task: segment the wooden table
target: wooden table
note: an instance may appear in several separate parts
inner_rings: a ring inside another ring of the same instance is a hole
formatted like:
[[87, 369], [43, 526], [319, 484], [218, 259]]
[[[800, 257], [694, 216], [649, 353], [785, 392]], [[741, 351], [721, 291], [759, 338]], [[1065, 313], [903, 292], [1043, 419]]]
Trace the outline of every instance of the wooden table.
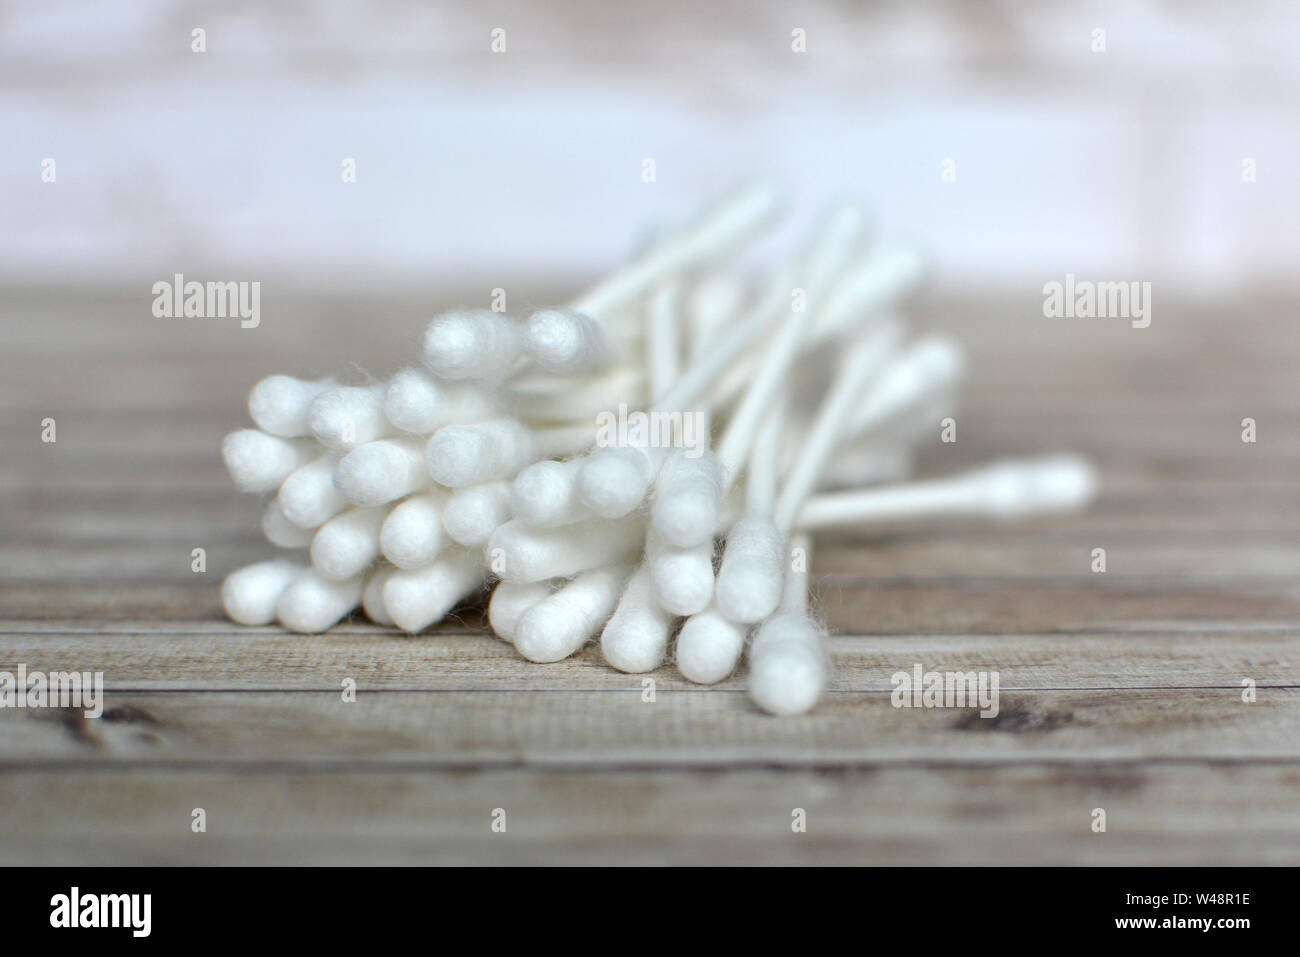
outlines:
[[[593, 648], [560, 665], [532, 666], [484, 629], [479, 608], [414, 639], [355, 620], [315, 638], [231, 625], [221, 615], [217, 587], [225, 572], [265, 555], [255, 499], [235, 493], [218, 459], [220, 436], [246, 421], [242, 398], [256, 378], [273, 371], [393, 371], [435, 309], [484, 296], [480, 289], [351, 299], [303, 294], [264, 283], [262, 327], [242, 331], [233, 320], [154, 320], [148, 294], [6, 292], [0, 305], [5, 420], [0, 471], [0, 671], [103, 670], [108, 691], [101, 719], [70, 710], [0, 710], [0, 863], [1300, 863], [1300, 512], [1294, 472], [1300, 461], [1295, 303], [1262, 299], [1243, 307], [1157, 300], [1150, 329], [1111, 320], [1044, 320], [1038, 287], [921, 302], [918, 324], [950, 330], [970, 348], [972, 372], [953, 445], [930, 442], [922, 465], [938, 475], [996, 456], [1071, 449], [1090, 454], [1102, 471], [1103, 495], [1088, 513], [1009, 527], [964, 524], [868, 538], [842, 533], [820, 539], [813, 568], [835, 667], [830, 691], [812, 716], [777, 720], [754, 712], [739, 677], [706, 689], [682, 681], [668, 665], [646, 678], [609, 671]], [[984, 721], [967, 709], [894, 709], [889, 676], [919, 663], [929, 670], [998, 670], [1002, 713]], [[520, 282], [511, 305], [552, 300], [562, 289]], [[43, 418], [56, 419], [57, 442], [41, 443]], [[1245, 417], [1257, 420], [1258, 442], [1240, 440]], [[206, 549], [206, 573], [191, 571], [193, 548]], [[1107, 571], [1093, 572], [1093, 549], [1106, 548]], [[191, 831], [193, 809], [206, 811], [206, 833]], [[347, 677], [360, 689], [354, 704], [341, 700]], [[1106, 832], [1093, 831], [1095, 808], [1106, 810]], [[1243, 680], [1255, 681], [1257, 700], [1243, 702]]]

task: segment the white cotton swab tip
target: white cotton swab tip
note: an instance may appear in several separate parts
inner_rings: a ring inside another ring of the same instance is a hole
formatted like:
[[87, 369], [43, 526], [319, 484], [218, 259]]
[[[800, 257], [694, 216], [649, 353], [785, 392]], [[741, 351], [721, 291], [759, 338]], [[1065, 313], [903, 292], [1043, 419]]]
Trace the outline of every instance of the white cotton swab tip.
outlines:
[[282, 625], [291, 631], [306, 634], [318, 633], [327, 630], [352, 611], [360, 603], [364, 579], [360, 576], [344, 581], [329, 581], [313, 569], [307, 569], [290, 583], [277, 602], [276, 615]]
[[362, 607], [365, 614], [374, 623], [383, 627], [395, 624], [383, 604], [383, 589], [388, 580], [396, 570], [389, 566], [382, 566], [372, 571], [366, 580], [362, 596]]
[[282, 548], [304, 548], [310, 545], [312, 532], [295, 525], [288, 520], [277, 496], [269, 502], [264, 510], [261, 522], [261, 529], [268, 542]]
[[713, 538], [699, 545], [681, 549], [665, 543], [653, 528], [647, 537], [645, 562], [650, 570], [654, 597], [661, 607], [676, 616], [688, 616], [703, 611], [712, 599], [714, 590], [713, 553]]
[[509, 373], [522, 351], [520, 328], [514, 320], [487, 309], [447, 313], [432, 320], [424, 333], [422, 344], [423, 362], [435, 375], [448, 380], [499, 380]]
[[426, 449], [426, 463], [429, 474], [440, 484], [454, 488], [494, 481], [512, 476], [533, 458], [535, 447], [534, 437], [531, 431], [515, 419], [500, 418], [472, 425], [453, 425], [442, 428], [429, 439]]
[[987, 512], [997, 518], [1015, 518], [1046, 512], [1067, 511], [1080, 508], [1094, 497], [1097, 485], [1096, 472], [1083, 458], [1065, 455], [1035, 460], [1014, 460], [990, 465], [971, 473], [970, 480], [979, 485]]
[[739, 519], [728, 534], [715, 588], [717, 606], [723, 615], [735, 622], [748, 623], [760, 621], [773, 613], [780, 602], [784, 577], [785, 549], [783, 537], [771, 520], [755, 516]]
[[506, 642], [514, 643], [517, 623], [522, 614], [553, 591], [553, 583], [549, 581], [521, 583], [501, 582], [494, 588], [489, 605], [489, 622], [495, 633]]
[[601, 648], [604, 659], [614, 668], [629, 673], [644, 673], [658, 667], [663, 661], [667, 650], [673, 617], [658, 605], [653, 596], [653, 587], [648, 566], [642, 565], [630, 578], [614, 614], [606, 625], [601, 636]]
[[250, 415], [259, 428], [270, 434], [283, 437], [299, 437], [309, 434], [308, 411], [310, 404], [320, 393], [334, 385], [334, 380], [307, 381], [284, 375], [270, 375], [259, 381], [250, 392], [248, 402]]
[[514, 643], [520, 654], [529, 660], [542, 663], [560, 661], [579, 651], [593, 636], [614, 610], [629, 569], [626, 565], [616, 565], [590, 570], [527, 609], [516, 620]]
[[651, 510], [651, 526], [666, 542], [679, 548], [688, 548], [712, 540], [719, 518], [722, 501], [722, 476], [718, 460], [708, 452], [692, 456], [688, 450], [677, 450], [670, 456], [657, 476], [655, 495]]
[[609, 446], [595, 449], [582, 464], [578, 474], [578, 493], [580, 501], [598, 515], [608, 519], [619, 518], [629, 514], [641, 505], [654, 478], [655, 464], [649, 451], [633, 446]]
[[315, 529], [347, 507], [347, 502], [334, 484], [334, 474], [339, 461], [334, 455], [324, 455], [298, 468], [286, 478], [280, 488], [278, 497], [286, 517], [293, 524], [304, 529]]
[[577, 494], [577, 477], [582, 464], [581, 460], [560, 461], [542, 460], [522, 469], [512, 482], [510, 492], [510, 506], [514, 516], [529, 525], [544, 528], [570, 524], [596, 517], [580, 501]]
[[288, 475], [308, 461], [314, 452], [309, 441], [279, 438], [254, 429], [245, 429], [228, 434], [223, 441], [222, 456], [231, 478], [242, 491], [256, 493], [270, 492], [276, 489]]
[[735, 669], [743, 650], [747, 627], [730, 620], [713, 606], [687, 619], [677, 637], [675, 659], [680, 673], [688, 680], [701, 684], [714, 684], [727, 678]]
[[523, 347], [538, 365], [549, 372], [561, 375], [569, 375], [594, 371], [604, 364], [609, 355], [601, 329], [589, 316], [570, 310], [540, 310], [529, 317], [524, 326], [523, 335]]
[[317, 396], [308, 409], [308, 423], [311, 432], [321, 444], [334, 451], [349, 451], [359, 446], [383, 437], [393, 430], [383, 413], [385, 385], [368, 386], [342, 386], [329, 389]]
[[384, 416], [401, 431], [420, 434], [428, 434], [447, 424], [475, 422], [493, 416], [496, 404], [489, 394], [476, 386], [458, 385], [441, 382], [416, 369], [406, 369], [395, 374], [387, 385], [384, 404]]
[[228, 617], [242, 625], [266, 625], [275, 620], [277, 604], [281, 596], [295, 578], [307, 570], [304, 565], [284, 560], [273, 560], [252, 564], [229, 574], [223, 581], [221, 595], [223, 607]]
[[382, 508], [354, 508], [343, 512], [323, 525], [315, 534], [310, 549], [312, 564], [321, 576], [332, 581], [346, 580], [358, 575], [379, 557], [380, 529], [389, 510]]
[[417, 439], [384, 439], [360, 445], [341, 459], [334, 476], [334, 484], [345, 499], [353, 504], [363, 506], [379, 506], [425, 488], [430, 482], [426, 466], [423, 444]]
[[821, 646], [821, 634], [804, 613], [784, 612], [767, 620], [759, 629], [750, 647], [749, 685], [751, 697], [762, 710], [777, 716], [792, 716], [806, 713], [813, 707], [820, 696], [826, 680], [826, 665]]
[[407, 632], [416, 632], [441, 620], [462, 599], [481, 585], [482, 577], [480, 557], [471, 552], [457, 550], [443, 555], [423, 568], [393, 572], [383, 587], [383, 599], [385, 608], [397, 626]]
[[444, 545], [442, 514], [445, 503], [444, 493], [435, 492], [411, 496], [395, 506], [384, 521], [380, 533], [380, 548], [385, 558], [400, 569], [419, 568], [434, 560]]
[[486, 544], [495, 530], [511, 518], [508, 486], [503, 482], [493, 482], [458, 489], [451, 495], [445, 507], [442, 518], [443, 525], [449, 537], [461, 545], [471, 548], [480, 548]]

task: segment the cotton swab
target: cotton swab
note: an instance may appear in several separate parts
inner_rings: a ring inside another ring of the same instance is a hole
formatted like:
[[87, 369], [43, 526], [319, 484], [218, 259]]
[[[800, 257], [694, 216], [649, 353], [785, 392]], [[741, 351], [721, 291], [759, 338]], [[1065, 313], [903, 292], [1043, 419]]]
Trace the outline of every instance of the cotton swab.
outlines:
[[456, 489], [448, 501], [442, 516], [443, 525], [449, 537], [461, 545], [473, 548], [482, 548], [489, 540], [493, 532], [511, 518], [508, 483], [500, 481]]
[[334, 474], [334, 484], [342, 496], [352, 504], [366, 506], [380, 506], [426, 488], [430, 483], [423, 443], [416, 439], [382, 439], [359, 446], [342, 458]]
[[543, 599], [553, 591], [553, 583], [549, 581], [519, 583], [499, 582], [494, 589], [489, 605], [489, 623], [494, 632], [505, 641], [513, 643], [515, 639], [517, 622], [524, 612]]
[[271, 375], [259, 381], [250, 392], [248, 402], [250, 416], [262, 431], [280, 437], [301, 437], [309, 434], [308, 411], [311, 402], [322, 392], [335, 385], [335, 380], [328, 378], [316, 381], [301, 380], [287, 375]]
[[586, 571], [556, 591], [533, 604], [520, 614], [513, 626], [515, 647], [523, 657], [535, 662], [553, 662], [562, 660], [577, 652], [593, 637], [614, 611], [624, 584], [629, 574], [629, 567], [623, 563]]
[[[750, 457], [745, 488], [745, 515], [733, 524], [728, 532], [715, 588], [716, 607], [727, 619], [742, 624], [754, 623], [770, 615], [780, 600], [783, 572], [784, 538], [771, 520], [778, 479], [777, 465], [786, 422], [786, 397], [779, 393]], [[700, 652], [702, 657], [712, 660], [720, 653]]]
[[687, 229], [657, 242], [642, 255], [570, 303], [571, 309], [599, 319], [629, 305], [650, 288], [687, 267], [716, 261], [759, 232], [775, 219], [783, 204], [779, 193], [769, 185], [759, 185], [728, 198]]
[[706, 542], [687, 548], [678, 548], [663, 541], [655, 530], [651, 529], [647, 536], [645, 564], [650, 568], [654, 597], [661, 607], [677, 616], [692, 615], [705, 609], [712, 598], [714, 589], [713, 542], [711, 535]]
[[293, 579], [281, 595], [276, 606], [276, 615], [281, 624], [291, 631], [306, 634], [319, 633], [330, 628], [356, 608], [360, 601], [364, 583], [361, 575], [342, 581], [330, 581], [314, 569], [307, 569]]
[[308, 425], [315, 438], [328, 449], [345, 452], [391, 434], [393, 427], [383, 414], [386, 388], [383, 384], [369, 386], [341, 386], [325, 390], [314, 399], [308, 410]]
[[1096, 475], [1085, 460], [1072, 456], [1055, 456], [1038, 459], [1007, 460], [978, 468], [954, 477], [819, 495], [809, 500], [798, 513], [798, 526], [805, 530], [843, 526], [858, 528], [884, 526], [939, 517], [964, 516], [1002, 519], [1023, 518], [1046, 512], [1066, 511], [1082, 507], [1095, 495]]
[[670, 455], [658, 474], [651, 512], [651, 527], [665, 542], [679, 548], [690, 548], [712, 540], [718, 524], [723, 494], [723, 480], [718, 460], [710, 453], [692, 454], [690, 450], [680, 449]]
[[287, 519], [293, 524], [304, 529], [315, 529], [347, 507], [347, 501], [334, 485], [334, 473], [340, 460], [330, 453], [316, 458], [292, 472], [281, 485], [278, 498]]
[[532, 359], [547, 372], [566, 376], [597, 371], [611, 360], [611, 352], [599, 325], [588, 316], [576, 311], [547, 309], [534, 312], [525, 323], [522, 336], [523, 348]]
[[471, 423], [499, 415], [496, 401], [488, 392], [475, 385], [456, 384], [438, 380], [416, 369], [406, 369], [395, 374], [386, 386], [383, 410], [388, 421], [401, 431], [418, 434], [428, 434], [445, 425]]
[[442, 518], [448, 496], [441, 489], [409, 496], [394, 507], [382, 523], [379, 539], [380, 549], [386, 559], [399, 569], [419, 568], [435, 560], [445, 543]]
[[228, 617], [242, 625], [267, 625], [275, 619], [277, 602], [292, 581], [307, 570], [305, 565], [285, 560], [273, 560], [252, 564], [229, 574], [223, 581], [221, 595], [223, 608]]
[[404, 631], [415, 633], [444, 618], [461, 600], [481, 586], [483, 576], [480, 556], [473, 552], [459, 549], [443, 553], [431, 563], [421, 568], [395, 571], [383, 585], [383, 600], [385, 609], [396, 625]]
[[604, 659], [614, 668], [629, 673], [641, 673], [652, 670], [662, 663], [667, 650], [673, 617], [655, 601], [649, 567], [643, 564], [629, 579], [613, 615], [603, 629], [601, 636], [601, 648]]
[[528, 582], [570, 576], [589, 569], [620, 561], [642, 547], [643, 525], [634, 519], [616, 521], [599, 520], [549, 529], [532, 528], [517, 520], [508, 521], [493, 533], [486, 548], [490, 568], [506, 582]]
[[452, 425], [443, 427], [429, 439], [426, 449], [426, 463], [429, 474], [440, 484], [454, 488], [494, 481], [512, 476], [535, 458], [536, 449], [533, 432], [516, 420], [509, 418], [499, 418], [471, 425]]
[[580, 459], [558, 461], [543, 459], [521, 470], [510, 485], [510, 506], [514, 516], [529, 525], [541, 528], [557, 527], [591, 519], [596, 516], [580, 500], [577, 493], [577, 478], [584, 461]]
[[[808, 617], [808, 573], [805, 566], [801, 571], [787, 570], [785, 591], [779, 612], [760, 626], [749, 649], [749, 678], [751, 699], [763, 710], [773, 715], [790, 716], [806, 713], [814, 706], [826, 683], [827, 667], [821, 631]], [[802, 550], [805, 562], [810, 561], [811, 542], [807, 535], [799, 534], [792, 539], [791, 556]]]
[[389, 510], [384, 508], [350, 508], [328, 521], [317, 531], [311, 543], [310, 554], [313, 566], [323, 577], [334, 581], [347, 580], [362, 573], [379, 557], [380, 549], [379, 543], [381, 528]]
[[446, 313], [431, 321], [424, 334], [422, 342], [423, 363], [436, 375], [447, 380], [483, 380], [496, 383], [509, 374], [522, 353], [523, 341], [519, 325], [515, 320], [487, 309]]
[[373, 623], [383, 626], [390, 626], [394, 624], [392, 617], [388, 613], [383, 603], [383, 589], [388, 580], [397, 569], [390, 566], [379, 566], [374, 569], [366, 579], [362, 596], [362, 607], [365, 614]]
[[687, 680], [701, 684], [714, 684], [728, 677], [734, 670], [742, 654], [748, 626], [731, 620], [720, 611], [715, 603], [700, 612], [692, 615], [684, 623], [677, 637], [675, 654], [678, 670]]
[[309, 441], [276, 437], [254, 429], [245, 429], [231, 433], [224, 438], [222, 449], [223, 458], [232, 480], [244, 492], [262, 493], [274, 491], [288, 475], [308, 461], [317, 451]]
[[264, 510], [261, 522], [261, 529], [268, 542], [282, 548], [305, 548], [310, 544], [313, 532], [300, 528], [288, 521], [278, 497], [269, 502]]
[[792, 472], [788, 475], [773, 508], [773, 522], [784, 538], [791, 528], [797, 511], [814, 489], [826, 463], [845, 430], [871, 380], [879, 373], [901, 337], [901, 328], [891, 323], [878, 328], [854, 346], [841, 366], [818, 409], [811, 428], [795, 462]]
[[932, 335], [918, 340], [885, 370], [879, 381], [862, 399], [848, 417], [842, 431], [844, 436], [860, 435], [906, 413], [935, 395], [954, 387], [963, 372], [964, 359], [961, 347], [947, 337]]

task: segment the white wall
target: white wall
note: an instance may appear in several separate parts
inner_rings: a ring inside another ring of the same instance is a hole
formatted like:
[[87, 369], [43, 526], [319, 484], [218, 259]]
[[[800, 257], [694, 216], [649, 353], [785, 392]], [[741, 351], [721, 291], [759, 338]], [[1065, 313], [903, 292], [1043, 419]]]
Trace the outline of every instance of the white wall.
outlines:
[[[879, 209], [884, 234], [920, 238], [933, 247], [944, 282], [1036, 283], [1068, 271], [1100, 278], [1173, 278], [1191, 289], [1294, 281], [1297, 250], [1300, 4], [1204, 3], [849, 5], [834, 3], [624, 5], [583, 3], [138, 2], [123, 4], [22, 0], [4, 6], [0, 37], [0, 281], [139, 282], [183, 271], [208, 278], [290, 277], [342, 286], [553, 270], [578, 277], [618, 260], [648, 223], [684, 216], [738, 181], [770, 176], [789, 184], [801, 215], [836, 195], [863, 195]], [[208, 53], [190, 53], [191, 28], [206, 28]], [[488, 51], [491, 29], [506, 28], [507, 53]], [[339, 181], [343, 157], [358, 161], [358, 183]], [[808, 53], [790, 51], [793, 27], [807, 30]], [[41, 161], [57, 162], [57, 183], [41, 183]], [[657, 163], [657, 183], [640, 181], [645, 156]], [[1255, 159], [1258, 182], [1242, 183], [1241, 162]], [[1106, 29], [1106, 53], [1091, 53], [1092, 31]], [[957, 182], [941, 181], [943, 159], [956, 161]]]

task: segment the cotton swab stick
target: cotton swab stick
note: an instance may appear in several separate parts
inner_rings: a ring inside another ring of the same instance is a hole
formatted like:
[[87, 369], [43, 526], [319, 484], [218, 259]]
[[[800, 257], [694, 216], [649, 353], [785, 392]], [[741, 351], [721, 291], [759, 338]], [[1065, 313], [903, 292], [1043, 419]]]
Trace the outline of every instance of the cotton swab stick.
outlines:
[[391, 434], [394, 429], [383, 414], [386, 388], [383, 384], [370, 386], [342, 386], [329, 389], [319, 394], [308, 409], [308, 424], [311, 432], [321, 444], [332, 450], [345, 452]]
[[336, 455], [328, 454], [316, 458], [292, 472], [281, 485], [278, 498], [287, 519], [293, 524], [304, 529], [315, 529], [347, 507], [347, 501], [334, 485], [334, 476], [339, 460]]
[[436, 317], [425, 330], [422, 342], [423, 363], [436, 375], [447, 380], [484, 380], [488, 382], [499, 382], [509, 374], [522, 353], [523, 339], [518, 321], [503, 315], [481, 309], [449, 313]]
[[364, 506], [380, 506], [426, 488], [431, 483], [426, 464], [424, 443], [413, 438], [379, 440], [359, 446], [342, 458], [334, 475], [334, 485], [345, 499], [352, 504]]
[[508, 483], [500, 481], [456, 489], [448, 501], [442, 516], [443, 525], [449, 537], [461, 545], [471, 548], [480, 549], [488, 542], [493, 532], [511, 518]]
[[599, 520], [549, 529], [532, 528], [517, 520], [509, 521], [496, 530], [489, 540], [486, 551], [491, 569], [507, 582], [528, 582], [570, 576], [586, 570], [620, 561], [642, 546], [644, 525], [635, 519], [618, 521]]
[[410, 496], [394, 507], [382, 524], [379, 540], [380, 548], [385, 558], [399, 569], [419, 568], [435, 560], [445, 543], [442, 520], [447, 498], [442, 489], [429, 492]]
[[466, 424], [494, 417], [499, 414], [496, 401], [487, 391], [476, 386], [456, 384], [438, 380], [417, 369], [406, 369], [395, 374], [386, 387], [383, 411], [386, 418], [398, 429], [405, 432], [427, 435], [448, 424]]
[[362, 573], [379, 557], [380, 549], [379, 541], [381, 529], [389, 510], [385, 508], [353, 508], [345, 511], [321, 526], [312, 540], [310, 554], [313, 566], [322, 577], [335, 581], [347, 580]]
[[458, 549], [444, 553], [428, 565], [415, 569], [394, 571], [383, 586], [383, 601], [386, 610], [398, 627], [412, 634], [444, 618], [461, 600], [481, 586], [483, 576], [480, 556], [473, 552]]
[[755, 235], [775, 219], [783, 204], [779, 194], [770, 186], [760, 184], [725, 200], [696, 223], [679, 233], [657, 242], [641, 256], [571, 302], [569, 308], [601, 320], [607, 315], [629, 305], [653, 286], [688, 267], [718, 260]]
[[383, 626], [390, 626], [394, 624], [392, 617], [388, 613], [383, 603], [383, 589], [388, 580], [397, 569], [390, 566], [379, 566], [368, 575], [363, 589], [362, 600], [363, 611], [373, 623]]
[[361, 575], [344, 581], [330, 581], [313, 569], [307, 569], [293, 579], [277, 601], [276, 615], [281, 624], [291, 631], [306, 634], [318, 633], [327, 630], [355, 609], [360, 601], [364, 581]]
[[524, 612], [542, 600], [554, 590], [554, 583], [549, 581], [522, 583], [499, 582], [494, 589], [489, 605], [489, 623], [496, 634], [505, 641], [513, 643], [515, 639], [517, 622]]
[[547, 309], [534, 312], [524, 324], [522, 343], [524, 350], [542, 369], [554, 374], [567, 376], [598, 371], [611, 361], [612, 351], [599, 325], [588, 316], [576, 311]]
[[494, 481], [512, 476], [535, 458], [536, 448], [533, 432], [513, 418], [498, 418], [471, 425], [451, 425], [443, 427], [429, 439], [426, 449], [427, 472], [440, 484], [454, 488]]
[[310, 544], [313, 532], [301, 528], [289, 522], [277, 497], [269, 502], [264, 510], [261, 522], [261, 529], [268, 542], [282, 548], [305, 548]]
[[799, 510], [798, 526], [805, 530], [844, 526], [858, 528], [884, 526], [939, 517], [965, 516], [1010, 519], [1080, 508], [1093, 498], [1096, 486], [1095, 472], [1087, 462], [1074, 456], [1055, 456], [1038, 459], [1008, 460], [984, 466], [950, 478], [915, 482], [814, 496]]
[[706, 542], [687, 548], [678, 548], [664, 541], [653, 528], [647, 534], [645, 563], [650, 569], [654, 596], [662, 608], [678, 616], [692, 615], [705, 609], [713, 596], [714, 586], [713, 555], [713, 541], [711, 536]]
[[601, 648], [604, 659], [614, 668], [629, 673], [641, 673], [652, 670], [662, 663], [667, 650], [673, 618], [669, 612], [660, 607], [654, 596], [649, 567], [643, 563], [632, 575], [625, 588], [614, 613], [602, 631]]
[[555, 662], [569, 657], [578, 651], [593, 637], [614, 611], [630, 571], [626, 563], [592, 569], [583, 573], [553, 593], [543, 598], [523, 611], [514, 624], [514, 645], [522, 656], [534, 662]]
[[250, 416], [262, 431], [281, 437], [301, 437], [309, 434], [308, 411], [311, 402], [322, 392], [336, 384], [331, 378], [314, 381], [303, 380], [285, 375], [271, 375], [259, 381], [250, 392], [248, 402]]
[[895, 324], [888, 324], [878, 328], [854, 346], [841, 366], [818, 409], [811, 428], [790, 474], [786, 479], [773, 508], [773, 522], [784, 538], [789, 533], [798, 510], [815, 488], [827, 460], [834, 450], [871, 380], [881, 371], [901, 337], [901, 329]]
[[577, 478], [584, 461], [580, 459], [557, 461], [543, 459], [521, 470], [512, 483], [510, 493], [510, 506], [514, 516], [529, 525], [541, 528], [557, 527], [591, 519], [596, 516], [580, 500], [577, 493]]
[[[773, 715], [790, 716], [806, 713], [814, 706], [826, 683], [827, 667], [821, 631], [808, 617], [808, 574], [806, 564], [801, 571], [790, 570], [786, 577], [786, 587], [779, 612], [760, 625], [749, 650], [749, 678], [751, 699], [763, 710]], [[805, 562], [810, 561], [811, 542], [807, 535], [799, 534], [792, 539], [791, 556], [802, 550]]]
[[658, 397], [667, 392], [679, 374], [681, 344], [678, 317], [681, 295], [680, 286], [673, 281], [663, 285], [651, 299], [648, 310], [649, 327], [647, 361], [652, 395]]
[[[716, 609], [733, 622], [745, 624], [756, 622], [771, 614], [780, 600], [783, 576], [784, 538], [771, 520], [778, 479], [778, 461], [786, 422], [786, 396], [779, 393], [750, 457], [745, 492], [745, 515], [733, 524], [728, 533], [715, 588]], [[711, 660], [718, 659], [721, 653], [701, 651], [698, 655]], [[732, 642], [730, 635], [722, 635], [728, 645]]]
[[829, 298], [810, 332], [809, 347], [816, 346], [852, 331], [863, 319], [895, 305], [920, 283], [928, 267], [926, 259], [918, 250], [900, 247], [876, 253], [850, 272]]
[[276, 437], [254, 429], [245, 429], [228, 434], [223, 441], [222, 450], [223, 459], [232, 479], [241, 490], [246, 492], [261, 493], [274, 491], [291, 472], [305, 464], [318, 451], [310, 441]]
[[921, 404], [936, 394], [953, 388], [963, 372], [964, 359], [961, 347], [947, 337], [932, 335], [918, 340], [885, 370], [878, 383], [864, 395], [845, 423], [843, 436], [858, 436]]
[[229, 574], [223, 581], [221, 593], [223, 608], [228, 617], [241, 625], [267, 625], [275, 619], [277, 604], [281, 596], [295, 578], [307, 571], [304, 564], [278, 559], [252, 564]]

